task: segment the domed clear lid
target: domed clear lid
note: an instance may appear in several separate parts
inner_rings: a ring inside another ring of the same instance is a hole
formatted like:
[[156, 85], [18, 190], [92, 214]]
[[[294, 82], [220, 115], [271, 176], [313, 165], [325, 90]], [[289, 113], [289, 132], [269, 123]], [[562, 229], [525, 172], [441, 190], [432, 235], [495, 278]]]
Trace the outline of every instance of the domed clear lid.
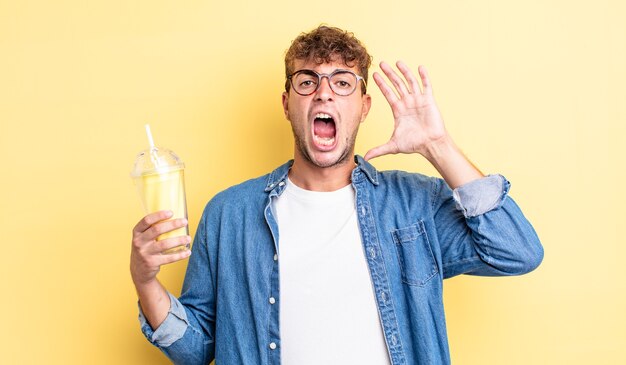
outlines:
[[155, 174], [177, 170], [184, 169], [184, 164], [180, 158], [172, 151], [168, 149], [159, 147], [151, 147], [150, 149], [140, 152], [137, 156], [131, 174], [132, 177], [137, 177], [150, 174]]

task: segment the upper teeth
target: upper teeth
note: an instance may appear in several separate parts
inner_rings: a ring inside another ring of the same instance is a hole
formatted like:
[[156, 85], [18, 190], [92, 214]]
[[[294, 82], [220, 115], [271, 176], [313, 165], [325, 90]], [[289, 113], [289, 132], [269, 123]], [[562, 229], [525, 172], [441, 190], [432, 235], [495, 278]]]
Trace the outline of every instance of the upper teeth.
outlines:
[[326, 119], [331, 119], [333, 118], [329, 115], [325, 113], [317, 113], [315, 116], [315, 118]]

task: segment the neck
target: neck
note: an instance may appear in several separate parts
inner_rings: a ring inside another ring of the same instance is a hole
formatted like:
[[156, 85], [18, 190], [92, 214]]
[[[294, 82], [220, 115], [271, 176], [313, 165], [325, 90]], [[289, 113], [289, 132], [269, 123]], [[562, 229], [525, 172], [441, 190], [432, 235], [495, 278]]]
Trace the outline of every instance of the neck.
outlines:
[[289, 172], [289, 178], [295, 185], [306, 190], [326, 192], [337, 190], [346, 186], [351, 183], [351, 174], [356, 165], [351, 154], [349, 159], [344, 162], [334, 166], [325, 168], [314, 165], [297, 154], [294, 158], [294, 162]]

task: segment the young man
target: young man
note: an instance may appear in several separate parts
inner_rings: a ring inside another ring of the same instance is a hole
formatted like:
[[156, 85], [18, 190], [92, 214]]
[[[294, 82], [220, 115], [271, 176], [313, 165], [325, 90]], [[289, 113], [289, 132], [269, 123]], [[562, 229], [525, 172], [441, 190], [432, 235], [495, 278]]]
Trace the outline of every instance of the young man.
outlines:
[[[286, 89], [282, 97], [285, 115], [291, 124], [295, 139], [294, 159], [265, 176], [242, 183], [215, 195], [204, 211], [191, 252], [161, 255], [162, 250], [190, 242], [190, 236], [156, 241], [158, 234], [184, 226], [186, 221], [166, 221], [169, 215], [162, 211], [145, 216], [133, 230], [131, 273], [139, 296], [141, 328], [146, 337], [177, 364], [207, 364], [214, 358], [218, 364], [449, 364], [449, 355], [442, 297], [443, 279], [461, 274], [492, 276], [525, 274], [539, 265], [544, 253], [536, 233], [513, 200], [507, 194], [511, 184], [501, 175], [485, 176], [466, 159], [448, 135], [433, 97], [431, 85], [424, 67], [418, 68], [423, 88], [406, 64], [397, 62], [404, 79], [383, 62], [380, 67], [395, 88], [395, 92], [378, 72], [372, 76], [392, 108], [396, 126], [390, 141], [369, 151], [364, 158], [354, 155], [354, 145], [359, 125], [366, 119], [372, 100], [365, 90], [371, 57], [353, 35], [336, 28], [322, 26], [295, 39], [286, 55]], [[397, 171], [379, 172], [365, 160], [389, 153], [419, 153], [432, 163], [444, 179]], [[155, 278], [161, 265], [184, 259], [191, 254], [180, 299], [169, 294]]]

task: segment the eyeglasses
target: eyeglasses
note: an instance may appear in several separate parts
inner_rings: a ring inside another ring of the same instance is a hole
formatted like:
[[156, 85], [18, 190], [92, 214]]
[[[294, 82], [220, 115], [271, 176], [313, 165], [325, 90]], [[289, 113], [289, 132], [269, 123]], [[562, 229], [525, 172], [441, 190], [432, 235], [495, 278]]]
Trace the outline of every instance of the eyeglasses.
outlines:
[[304, 96], [310, 95], [317, 91], [324, 77], [328, 78], [329, 84], [332, 91], [336, 94], [342, 96], [347, 96], [352, 94], [356, 89], [359, 80], [363, 81], [363, 94], [366, 90], [366, 83], [364, 78], [348, 70], [338, 69], [329, 74], [320, 74], [312, 70], [304, 69], [295, 72], [287, 77], [294, 91], [298, 94]]

